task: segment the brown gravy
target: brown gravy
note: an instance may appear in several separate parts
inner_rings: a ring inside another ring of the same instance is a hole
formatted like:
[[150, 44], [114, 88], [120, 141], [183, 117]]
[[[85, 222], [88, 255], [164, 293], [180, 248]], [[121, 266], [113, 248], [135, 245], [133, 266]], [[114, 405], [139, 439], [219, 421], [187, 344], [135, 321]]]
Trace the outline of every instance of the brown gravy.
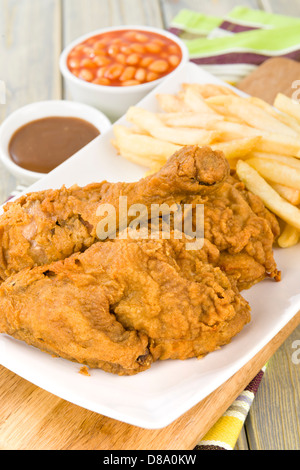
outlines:
[[13, 134], [9, 144], [9, 151], [12, 161], [21, 167], [31, 171], [42, 173], [48, 173], [59, 165], [75, 153], [100, 134], [99, 130], [94, 126], [83, 119], [71, 117], [58, 117], [54, 116], [40, 119], [32, 121], [21, 127]]

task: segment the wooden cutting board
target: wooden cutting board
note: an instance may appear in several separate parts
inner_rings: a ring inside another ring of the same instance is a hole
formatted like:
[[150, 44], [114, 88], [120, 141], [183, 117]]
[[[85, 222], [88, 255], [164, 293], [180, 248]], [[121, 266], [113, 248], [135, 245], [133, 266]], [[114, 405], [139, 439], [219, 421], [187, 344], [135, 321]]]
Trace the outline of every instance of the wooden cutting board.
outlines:
[[199, 441], [261, 369], [285, 340], [300, 323], [300, 312], [298, 312], [288, 324], [246, 365], [213, 393], [167, 427], [157, 430], [144, 429], [114, 420], [84, 409], [59, 398], [35, 386], [4, 368], [0, 366], [0, 450], [192, 450]]
[[[43, 390], [0, 366], [0, 450], [192, 450], [199, 441], [239, 395], [285, 340], [300, 323], [300, 311], [254, 358], [217, 390], [167, 427], [157, 430], [147, 430], [114, 420], [74, 405]], [[247, 83], [242, 84], [243, 90], [257, 97], [261, 90], [262, 81], [270, 77], [270, 68], [262, 65]], [[277, 74], [277, 79], [268, 81], [268, 98], [275, 96], [277, 91], [285, 92], [286, 78], [284, 74]], [[294, 72], [289, 77], [295, 77]]]

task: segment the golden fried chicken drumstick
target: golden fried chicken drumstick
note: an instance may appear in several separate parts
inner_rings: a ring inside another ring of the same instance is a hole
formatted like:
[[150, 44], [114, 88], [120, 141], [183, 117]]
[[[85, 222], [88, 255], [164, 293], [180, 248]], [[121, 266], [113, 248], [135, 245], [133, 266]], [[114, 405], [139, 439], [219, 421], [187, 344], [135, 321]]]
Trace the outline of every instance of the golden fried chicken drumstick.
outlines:
[[212, 266], [209, 261], [219, 255], [208, 241], [202, 250], [186, 251], [184, 240], [136, 240], [128, 238], [95, 243], [83, 253], [75, 254], [64, 260], [47, 265], [24, 270], [10, 277], [0, 287], [0, 331], [41, 349], [64, 358], [121, 375], [132, 375], [149, 368], [154, 361], [168, 359], [184, 359], [202, 356], [229, 342], [250, 319], [248, 304], [220, 268]]
[[184, 148], [174, 154], [160, 171], [135, 183], [94, 183], [82, 188], [77, 186], [55, 190], [47, 190], [22, 196], [17, 200], [7, 204], [4, 208], [4, 213], [0, 218], [0, 280], [4, 280], [13, 273], [19, 272], [23, 268], [47, 264], [54, 261], [63, 259], [76, 252], [83, 251], [97, 240], [96, 228], [100, 218], [95, 214], [100, 204], [113, 204], [118, 212], [119, 196], [126, 196], [128, 206], [137, 203], [141, 203], [148, 207], [153, 203], [179, 203], [188, 195], [207, 194], [218, 187], [229, 174], [229, 166], [221, 152], [213, 152], [210, 148], [193, 146]]

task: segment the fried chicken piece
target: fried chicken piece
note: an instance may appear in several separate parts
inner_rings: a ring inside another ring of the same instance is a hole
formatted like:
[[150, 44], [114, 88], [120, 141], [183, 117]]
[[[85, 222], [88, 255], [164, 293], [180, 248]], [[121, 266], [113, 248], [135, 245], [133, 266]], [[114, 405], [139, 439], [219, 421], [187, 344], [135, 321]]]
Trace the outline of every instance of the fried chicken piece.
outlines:
[[[267, 276], [276, 276], [277, 271], [272, 248], [274, 240], [280, 231], [277, 220], [264, 206], [261, 200], [246, 190], [237, 179], [229, 175], [228, 165], [222, 154], [213, 152], [209, 148], [187, 147], [174, 155], [158, 173], [135, 183], [110, 184], [105, 182], [81, 188], [77, 187], [31, 194], [8, 206], [0, 221], [2, 237], [2, 259], [0, 263], [0, 273], [4, 281], [0, 287], [0, 331], [57, 356], [121, 375], [132, 375], [149, 368], [153, 362], [159, 360], [201, 357], [229, 342], [250, 320], [250, 308], [239, 292]], [[128, 206], [142, 202], [148, 209], [152, 203], [205, 204], [204, 248], [190, 251], [186, 249], [187, 238], [177, 239], [172, 232], [170, 239], [119, 238], [98, 242], [96, 230], [98, 220], [96, 212], [99, 205], [109, 203], [118, 209], [119, 196], [128, 196]]]
[[203, 356], [229, 342], [243, 327], [250, 320], [249, 305], [241, 296], [235, 286], [218, 267], [213, 267], [210, 261], [216, 261], [219, 252], [207, 241], [203, 250], [187, 251], [184, 240], [136, 240], [128, 238], [95, 243], [83, 253], [77, 253], [64, 260], [22, 271], [10, 277], [0, 287], [0, 332], [5, 333], [49, 353], [96, 368], [122, 375], [132, 375], [149, 368], [155, 360], [184, 359]]
[[[119, 196], [126, 196], [128, 207], [136, 203], [143, 203], [147, 208], [153, 203], [180, 203], [182, 199], [188, 195], [206, 194], [218, 187], [229, 174], [229, 166], [221, 152], [214, 152], [208, 147], [186, 147], [175, 153], [157, 173], [134, 183], [94, 183], [82, 188], [75, 186], [68, 189], [64, 187], [58, 190], [48, 190], [24, 195], [17, 200], [7, 204], [4, 208], [4, 213], [0, 218], [0, 281], [27, 267], [42, 265], [65, 258], [76, 252], [83, 251], [97, 241], [97, 224], [102, 218], [96, 214], [100, 204], [112, 204], [116, 209], [117, 217], [119, 208]], [[127, 220], [123, 228], [123, 221], [119, 221], [122, 229], [127, 226]]]
[[275, 216], [266, 209], [260, 198], [246, 190], [243, 184], [234, 176], [230, 176], [217, 190], [206, 197], [197, 196], [187, 199], [194, 204], [204, 203], [204, 236], [217, 247], [220, 253], [217, 265], [236, 281], [239, 290], [246, 289], [267, 277], [277, 277], [278, 272], [273, 252], [273, 244], [280, 231], [278, 222]]

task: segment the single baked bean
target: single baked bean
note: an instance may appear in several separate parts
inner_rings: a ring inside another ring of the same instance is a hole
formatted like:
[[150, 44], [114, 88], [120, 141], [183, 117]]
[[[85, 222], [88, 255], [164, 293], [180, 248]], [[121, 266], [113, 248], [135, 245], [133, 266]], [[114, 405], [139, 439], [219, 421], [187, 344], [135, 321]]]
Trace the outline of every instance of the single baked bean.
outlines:
[[89, 59], [82, 59], [81, 64], [80, 62], [80, 66], [87, 68], [96, 68], [98, 67], [97, 62], [96, 64], [93, 60]]
[[169, 47], [168, 45], [168, 52], [171, 54], [178, 54], [178, 46], [174, 45], [170, 45]]
[[166, 60], [156, 60], [150, 64], [148, 68], [149, 68], [149, 70], [153, 72], [160, 73], [164, 72], [168, 70], [169, 66]]
[[162, 39], [155, 37], [153, 38], [153, 42], [161, 46], [162, 47], [167, 43]]
[[150, 72], [147, 73], [147, 77], [146, 78], [147, 82], [150, 82], [155, 80], [159, 78], [159, 75], [156, 73], [150, 71]]
[[158, 44], [153, 42], [151, 43], [145, 45], [147, 46], [145, 46], [148, 52], [152, 53], [157, 54], [161, 51], [161, 46]]
[[125, 54], [128, 55], [130, 55], [132, 53], [131, 48], [131, 47], [127, 45], [124, 45], [120, 47], [120, 51]]
[[113, 44], [121, 44], [122, 41], [121, 38], [115, 38], [110, 42]]
[[147, 68], [154, 60], [153, 57], [147, 56], [145, 57], [143, 57], [140, 63], [140, 66], [143, 67]]
[[120, 77], [122, 74], [124, 70], [124, 67], [120, 64], [114, 64], [107, 68], [106, 72], [104, 74], [105, 77], [113, 80]]
[[80, 44], [76, 46], [75, 47], [73, 50], [75, 52], [82, 52], [84, 50], [85, 46], [84, 44]]
[[140, 60], [140, 56], [138, 54], [134, 53], [130, 55], [127, 58], [126, 63], [130, 65], [134, 65], [138, 64]]
[[71, 58], [68, 63], [70, 67], [75, 68], [76, 68], [80, 67], [80, 63], [81, 63], [80, 59], [75, 58]]
[[137, 41], [144, 43], [148, 41], [148, 39], [147, 35], [146, 35], [142, 33], [136, 32], [135, 37]]
[[97, 56], [93, 59], [99, 68], [100, 67], [105, 66], [111, 63], [111, 59], [105, 56]]
[[69, 53], [68, 58], [68, 59], [75, 58], [81, 58], [80, 53], [81, 52], [73, 50]]
[[98, 69], [96, 74], [98, 78], [102, 78], [106, 76], [110, 66], [108, 65], [109, 66], [100, 67], [102, 68]]
[[135, 40], [136, 36], [136, 35], [135, 31], [134, 31], [128, 30], [130, 31], [125, 31], [123, 34], [123, 38], [131, 41]]
[[106, 43], [102, 40], [101, 40], [94, 42], [94, 51], [102, 50], [106, 47]]
[[96, 84], [103, 85], [107, 86], [111, 84], [110, 80], [108, 78], [104, 77], [101, 77], [94, 79], [92, 83]]
[[116, 59], [119, 63], [124, 64], [122, 65], [126, 64], [126, 58], [127, 58], [124, 54], [120, 53], [118, 55], [117, 53]]
[[168, 59], [170, 64], [175, 67], [179, 65], [180, 61], [179, 57], [176, 55], [170, 55]]
[[82, 72], [78, 69], [73, 69], [72, 72], [75, 76], [80, 78], [80, 72]]
[[143, 68], [138, 68], [136, 72], [134, 78], [135, 76], [135, 79], [141, 82], [144, 82], [146, 78], [146, 70]]
[[84, 54], [89, 57], [93, 57], [94, 55], [94, 49], [90, 47], [85, 47], [83, 50]]
[[134, 78], [136, 72], [136, 68], [132, 66], [127, 66], [120, 77], [120, 81], [127, 81], [133, 79], [133, 76]]
[[146, 51], [146, 49], [147, 45], [144, 46], [143, 44], [139, 43], [133, 43], [130, 47], [132, 51], [140, 54], [144, 54]]
[[137, 80], [127, 80], [129, 81], [124, 81], [122, 84], [122, 86], [129, 86], [138, 85], [142, 82], [140, 82]]
[[147, 68], [154, 60], [154, 58], [150, 56], [147, 56], [143, 58], [142, 59], [140, 63], [140, 64], [142, 67], [146, 67]]
[[119, 53], [120, 49], [118, 45], [114, 44], [108, 47], [107, 51], [110, 56], [115, 56]]
[[86, 69], [81, 69], [79, 76], [82, 79], [89, 82], [93, 80], [94, 79], [94, 75], [90, 70]]
[[106, 57], [107, 55], [106, 49], [96, 49], [98, 50], [94, 50], [94, 55], [95, 57], [99, 56]]

